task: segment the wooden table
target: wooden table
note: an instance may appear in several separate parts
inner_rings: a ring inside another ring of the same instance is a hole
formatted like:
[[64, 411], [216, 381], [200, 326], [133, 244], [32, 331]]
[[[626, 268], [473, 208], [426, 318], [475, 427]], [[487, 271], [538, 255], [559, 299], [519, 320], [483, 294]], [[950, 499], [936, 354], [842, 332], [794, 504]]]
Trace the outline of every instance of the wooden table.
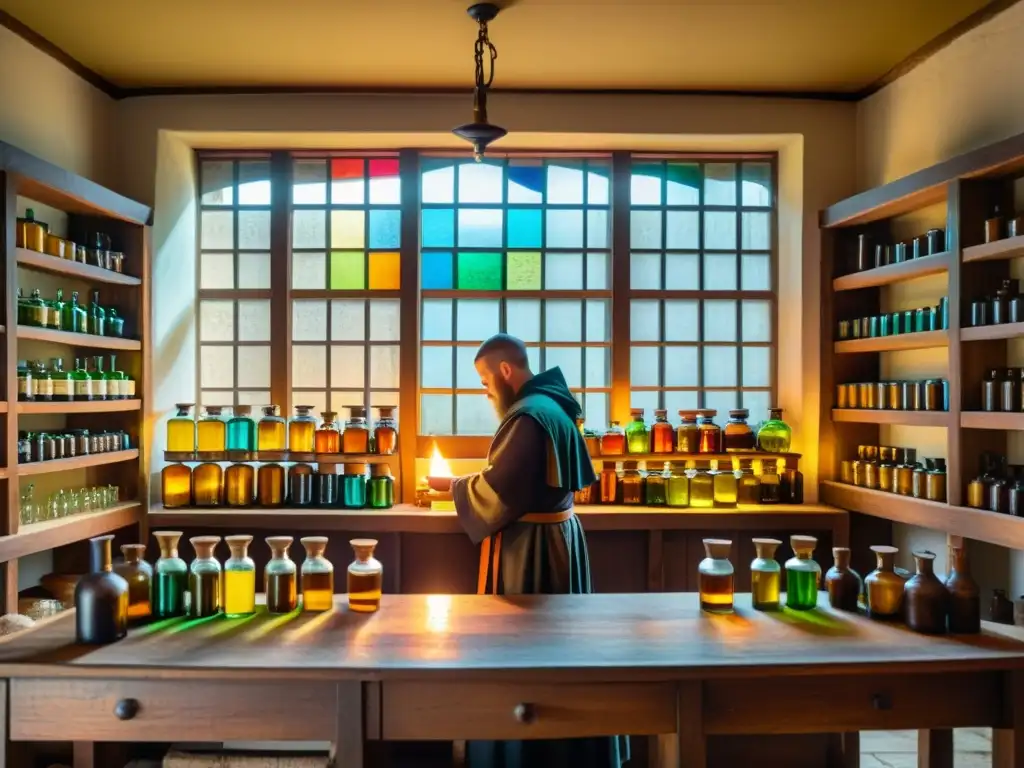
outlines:
[[[722, 735], [843, 733], [842, 748], [830, 756], [829, 765], [857, 766], [857, 731], [868, 729], [923, 729], [921, 766], [952, 766], [951, 727], [995, 726], [998, 766], [1024, 767], [1024, 645], [1016, 628], [987, 625], [982, 636], [933, 638], [822, 607], [810, 613], [751, 611], [747, 594], [739, 596], [734, 616], [701, 615], [695, 594], [655, 594], [503, 597], [387, 595], [377, 615], [350, 614], [340, 594], [333, 613], [164, 622], [136, 630], [116, 645], [91, 649], [73, 644], [73, 616], [64, 614], [0, 642], [0, 675], [7, 690], [7, 737], [13, 741], [144, 742], [254, 740], [330, 740], [338, 767], [362, 766], [366, 740], [530, 739], [622, 733], [657, 736], [659, 765], [701, 768], [714, 762], [708, 744]], [[76, 750], [76, 766], [89, 765], [89, 749]]]

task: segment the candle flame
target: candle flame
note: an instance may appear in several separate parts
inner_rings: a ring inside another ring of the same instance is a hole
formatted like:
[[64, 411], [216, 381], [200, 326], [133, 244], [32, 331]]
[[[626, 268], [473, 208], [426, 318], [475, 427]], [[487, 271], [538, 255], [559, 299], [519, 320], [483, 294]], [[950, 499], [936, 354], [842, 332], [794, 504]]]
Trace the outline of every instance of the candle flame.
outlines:
[[434, 445], [429, 467], [429, 477], [445, 478], [453, 476], [450, 466], [441, 453], [436, 443]]

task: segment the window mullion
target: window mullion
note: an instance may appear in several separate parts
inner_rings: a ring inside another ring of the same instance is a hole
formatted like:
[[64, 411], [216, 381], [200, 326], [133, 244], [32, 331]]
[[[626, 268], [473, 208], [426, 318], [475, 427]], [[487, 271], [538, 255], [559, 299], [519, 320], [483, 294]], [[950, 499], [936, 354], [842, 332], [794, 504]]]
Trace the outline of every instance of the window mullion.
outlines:
[[291, 411], [291, 361], [292, 314], [291, 309], [291, 205], [292, 165], [289, 152], [273, 152], [270, 163], [271, 196], [270, 235], [270, 315], [271, 401], [280, 405], [283, 416], [287, 417]]

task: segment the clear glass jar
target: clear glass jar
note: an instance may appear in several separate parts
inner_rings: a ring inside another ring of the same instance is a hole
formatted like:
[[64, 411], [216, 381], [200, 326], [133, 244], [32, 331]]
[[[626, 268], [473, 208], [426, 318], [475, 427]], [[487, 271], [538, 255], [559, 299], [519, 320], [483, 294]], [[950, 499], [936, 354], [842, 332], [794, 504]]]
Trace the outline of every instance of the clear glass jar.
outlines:
[[644, 454], [650, 452], [650, 432], [644, 420], [644, 410], [641, 408], [632, 408], [630, 412], [631, 414], [631, 420], [625, 429], [625, 434], [628, 454]]
[[730, 508], [736, 506], [738, 495], [738, 481], [736, 473], [732, 470], [730, 462], [719, 462], [715, 461], [711, 473], [713, 480], [713, 502], [715, 507]]
[[368, 454], [370, 450], [370, 436], [365, 407], [359, 406], [353, 406], [349, 408], [350, 415], [345, 424], [345, 428], [341, 437], [342, 441], [342, 452], [348, 454]]
[[773, 610], [778, 609], [780, 600], [780, 591], [781, 569], [779, 564], [775, 559], [776, 550], [782, 544], [780, 540], [765, 538], [753, 538], [757, 558], [751, 562], [751, 582], [752, 608], [759, 610]]
[[382, 591], [382, 564], [372, 556], [378, 541], [373, 539], [354, 539], [349, 541], [355, 553], [355, 559], [347, 568], [347, 588], [350, 611], [370, 613], [379, 610]]
[[398, 436], [397, 421], [395, 417], [397, 406], [378, 406], [378, 418], [374, 426], [373, 439], [373, 453], [380, 455], [392, 455], [397, 451], [398, 443]]
[[646, 475], [644, 486], [645, 490], [644, 495], [645, 500], [644, 503], [648, 506], [665, 506], [667, 503], [667, 482], [669, 475], [668, 463], [666, 461], [663, 466], [663, 471], [659, 472], [649, 470]]
[[193, 618], [201, 618], [218, 615], [221, 611], [223, 590], [221, 565], [214, 556], [214, 550], [222, 538], [218, 536], [197, 536], [190, 539], [196, 556], [189, 567], [189, 584], [190, 606], [189, 615]]
[[273, 555], [264, 570], [264, 588], [268, 612], [279, 614], [291, 613], [297, 606], [297, 571], [294, 561], [290, 559], [289, 549], [293, 541], [293, 536], [272, 536], [265, 539]]
[[753, 431], [747, 422], [749, 415], [748, 409], [734, 409], [729, 411], [729, 419], [724, 428], [722, 439], [725, 452], [741, 452], [754, 450], [756, 443], [756, 438]]
[[734, 569], [729, 559], [732, 540], [716, 539], [703, 539], [706, 556], [699, 564], [698, 573], [700, 604], [701, 610], [711, 613], [726, 614], [733, 612], [734, 584]]
[[232, 456], [233, 460], [240, 461], [247, 461], [252, 460], [252, 454], [256, 446], [256, 425], [251, 416], [251, 407], [242, 405], [234, 406], [232, 419], [228, 420], [226, 429], [227, 435], [227, 450]]
[[713, 409], [704, 409], [698, 411], [699, 422], [698, 426], [699, 432], [699, 452], [707, 454], [718, 454], [722, 452], [722, 432], [720, 427], [714, 423], [714, 419], [718, 412]]
[[608, 430], [600, 437], [600, 452], [602, 456], [620, 456], [626, 453], [626, 442], [625, 433], [618, 421], [611, 421]]
[[683, 508], [690, 506], [690, 479], [685, 469], [685, 464], [681, 462], [672, 462], [669, 466], [666, 484], [666, 499], [668, 507]]
[[700, 444], [700, 433], [697, 422], [698, 412], [694, 410], [679, 410], [681, 421], [676, 428], [676, 445], [675, 449], [677, 453], [688, 454], [698, 453]]
[[306, 558], [301, 567], [301, 582], [303, 610], [313, 612], [329, 611], [333, 609], [334, 587], [334, 567], [324, 556], [328, 541], [326, 536], [301, 537], [300, 541], [306, 551]]
[[226, 423], [222, 415], [224, 409], [220, 406], [206, 406], [204, 416], [197, 425], [198, 439], [198, 458], [215, 460], [221, 457], [227, 449]]
[[148, 620], [152, 615], [151, 596], [151, 588], [153, 573], [153, 567], [144, 559], [146, 544], [125, 544], [120, 547], [124, 560], [113, 567], [114, 571], [128, 582], [128, 622], [138, 622]]
[[286, 447], [286, 420], [278, 415], [278, 405], [269, 405], [262, 408], [262, 417], [257, 426], [257, 451], [284, 451]]
[[305, 405], [298, 405], [294, 407], [297, 414], [290, 420], [288, 427], [288, 448], [291, 452], [304, 453], [314, 453], [314, 436], [316, 429], [316, 419], [312, 412], [315, 406]]
[[622, 504], [631, 505], [639, 505], [644, 503], [644, 477], [638, 468], [636, 461], [625, 461], [619, 480], [621, 487], [620, 497]]
[[197, 436], [196, 431], [196, 424], [191, 413], [194, 403], [180, 403], [175, 406], [177, 410], [176, 414], [168, 420], [166, 427], [166, 451], [171, 452], [192, 454], [196, 449]]
[[248, 464], [231, 464], [224, 474], [224, 489], [225, 505], [229, 507], [247, 507], [252, 505], [254, 501], [255, 481], [255, 472], [252, 466]]
[[161, 499], [163, 507], [169, 509], [192, 506], [192, 473], [189, 467], [183, 464], [170, 464], [161, 471]]
[[154, 576], [152, 582], [152, 611], [154, 619], [161, 619], [182, 616], [186, 613], [186, 596], [188, 592], [188, 568], [184, 560], [179, 557], [177, 548], [182, 532], [178, 531], [155, 531], [153, 534], [157, 541], [160, 549], [160, 555], [154, 566]]
[[667, 418], [667, 410], [663, 409], [656, 409], [654, 412], [656, 421], [652, 424], [650, 432], [650, 452], [658, 454], [670, 454], [674, 451], [675, 437], [675, 431]]
[[796, 610], [811, 610], [817, 606], [817, 599], [821, 576], [821, 568], [813, 559], [813, 553], [818, 540], [814, 537], [794, 535], [789, 539], [795, 556], [787, 561], [785, 565], [787, 581], [786, 606]]
[[319, 454], [336, 454], [341, 452], [341, 434], [336, 420], [337, 414], [333, 411], [326, 411], [321, 413], [322, 421], [314, 436], [315, 452]]
[[308, 464], [300, 463], [292, 466], [288, 472], [289, 489], [288, 494], [288, 501], [291, 506], [307, 506], [313, 504], [313, 467]]
[[763, 423], [757, 434], [757, 441], [759, 449], [771, 453], [785, 453], [789, 451], [791, 443], [792, 429], [782, 420], [783, 409], [776, 407], [769, 409], [769, 420]]
[[248, 548], [254, 538], [250, 535], [232, 535], [224, 537], [232, 555], [224, 564], [224, 612], [229, 617], [249, 616], [255, 612], [256, 586], [256, 568], [254, 562], [248, 555]]
[[223, 489], [223, 471], [217, 463], [204, 463], [197, 466], [192, 472], [192, 484], [193, 504], [198, 507], [215, 507], [222, 505]]
[[710, 508], [714, 506], [714, 480], [706, 464], [699, 464], [695, 469], [690, 471], [690, 506], [694, 508]]

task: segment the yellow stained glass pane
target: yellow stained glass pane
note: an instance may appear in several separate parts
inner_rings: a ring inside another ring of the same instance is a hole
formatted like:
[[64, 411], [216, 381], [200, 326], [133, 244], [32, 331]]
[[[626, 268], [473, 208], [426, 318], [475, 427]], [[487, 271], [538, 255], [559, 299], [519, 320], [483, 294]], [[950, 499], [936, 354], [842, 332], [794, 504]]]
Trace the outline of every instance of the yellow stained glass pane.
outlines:
[[507, 290], [541, 290], [541, 253], [534, 251], [509, 251], [506, 258], [507, 268]]
[[365, 213], [361, 210], [331, 210], [331, 248], [363, 248], [365, 244]]
[[369, 290], [396, 290], [400, 288], [400, 254], [396, 252], [370, 252], [369, 257]]

